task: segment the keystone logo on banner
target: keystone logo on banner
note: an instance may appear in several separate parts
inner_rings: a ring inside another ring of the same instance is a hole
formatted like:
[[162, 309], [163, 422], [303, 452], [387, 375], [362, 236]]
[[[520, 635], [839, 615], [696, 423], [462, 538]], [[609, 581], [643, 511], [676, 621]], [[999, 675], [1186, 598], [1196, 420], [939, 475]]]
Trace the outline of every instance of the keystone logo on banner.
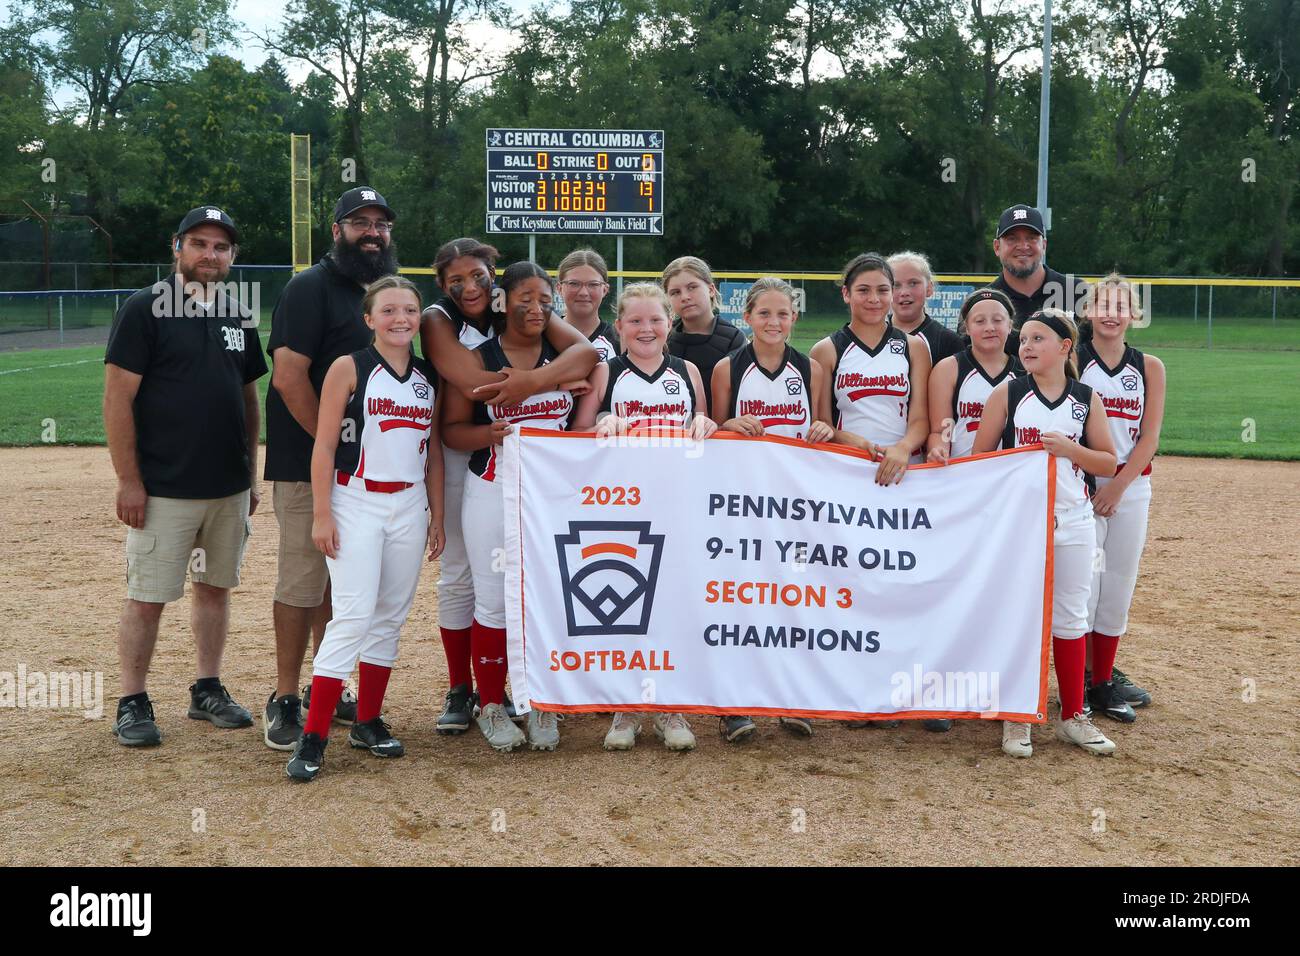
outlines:
[[650, 522], [593, 521], [589, 522], [570, 521], [568, 534], [555, 535], [569, 635], [646, 635], [649, 626], [657, 582], [664, 535], [649, 534]]

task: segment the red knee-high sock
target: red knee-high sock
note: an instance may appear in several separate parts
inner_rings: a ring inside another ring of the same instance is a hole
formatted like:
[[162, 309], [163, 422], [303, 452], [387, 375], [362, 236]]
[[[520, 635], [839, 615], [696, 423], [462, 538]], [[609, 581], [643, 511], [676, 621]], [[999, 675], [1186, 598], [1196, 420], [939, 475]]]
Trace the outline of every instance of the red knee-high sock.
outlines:
[[506, 630], [501, 628], [489, 628], [474, 620], [471, 627], [472, 666], [481, 704], [502, 704], [507, 673], [506, 654]]
[[391, 668], [360, 661], [359, 668], [359, 681], [357, 711], [357, 723], [364, 723], [372, 720], [380, 715], [385, 694], [391, 672]]
[[1092, 685], [1095, 686], [1112, 680], [1112, 670], [1120, 638], [1116, 636], [1105, 635], [1098, 632], [1092, 632], [1094, 661], [1091, 678]]
[[453, 688], [463, 684], [467, 685], [471, 683], [471, 628], [453, 629], [443, 627], [440, 632], [448, 667], [449, 686]]
[[339, 679], [317, 675], [312, 678], [311, 691], [311, 704], [303, 733], [316, 733], [323, 738], [327, 738], [330, 725], [343, 691], [344, 682]]
[[1082, 713], [1083, 707], [1085, 658], [1086, 650], [1083, 638], [1065, 639], [1053, 636], [1053, 652], [1061, 704], [1062, 719], [1069, 719]]

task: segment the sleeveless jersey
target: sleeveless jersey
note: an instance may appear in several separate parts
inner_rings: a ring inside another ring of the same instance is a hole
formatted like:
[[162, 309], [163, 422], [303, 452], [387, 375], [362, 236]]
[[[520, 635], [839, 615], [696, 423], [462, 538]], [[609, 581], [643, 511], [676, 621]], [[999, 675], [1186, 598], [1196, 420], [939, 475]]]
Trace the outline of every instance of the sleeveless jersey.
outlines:
[[360, 478], [383, 482], [419, 482], [424, 480], [437, 377], [427, 362], [412, 355], [406, 375], [399, 377], [373, 346], [350, 354], [356, 369], [356, 388], [345, 407], [342, 435], [335, 456], [335, 469]]
[[1020, 372], [1017, 361], [1009, 358], [1003, 371], [995, 377], [990, 378], [975, 358], [971, 349], [967, 348], [956, 354], [957, 369], [956, 384], [953, 392], [952, 419], [954, 423], [950, 457], [955, 458], [972, 454], [974, 442], [982, 419], [983, 410], [989, 395], [995, 387], [1009, 378], [1015, 378]]
[[890, 325], [875, 350], [869, 349], [846, 325], [831, 335], [837, 357], [830, 385], [833, 414], [836, 427], [856, 434], [880, 445], [894, 445], [906, 434], [910, 389], [910, 365], [906, 334]]
[[601, 409], [628, 421], [629, 430], [658, 426], [685, 428], [694, 413], [696, 405], [696, 398], [684, 359], [665, 355], [659, 368], [651, 375], [647, 375], [625, 354], [609, 360], [609, 379]]
[[611, 359], [618, 356], [621, 352], [619, 338], [617, 333], [612, 326], [602, 320], [598, 324], [596, 328], [588, 338], [598, 351], [600, 362], [607, 362]]
[[[1129, 345], [1115, 369], [1106, 366], [1089, 342], [1079, 348], [1080, 379], [1100, 395], [1107, 414], [1107, 421], [1120, 465], [1128, 460], [1140, 435], [1142, 420], [1145, 409], [1145, 355]], [[1149, 464], [1143, 474], [1150, 473]]]
[[[1038, 443], [1045, 432], [1057, 432], [1085, 445], [1085, 430], [1090, 411], [1092, 388], [1073, 379], [1067, 379], [1066, 388], [1054, 403], [1046, 402], [1031, 374], [1011, 380], [1008, 387], [1008, 412], [1002, 443], [1005, 449]], [[1095, 485], [1093, 478], [1067, 459], [1057, 457], [1055, 512], [1064, 514], [1086, 506]]]
[[[553, 390], [536, 394], [515, 405], [505, 406], [486, 404], [480, 401], [474, 404], [474, 424], [487, 425], [500, 419], [515, 425], [561, 431], [565, 430], [574, 406], [572, 394], [566, 390]], [[499, 452], [498, 445], [472, 451], [468, 470], [486, 481], [495, 481]], [[476, 348], [487, 371], [498, 371], [511, 365], [497, 337], [492, 337]], [[541, 341], [541, 352], [535, 368], [540, 368], [557, 357], [558, 353], [543, 337]]]
[[803, 439], [813, 420], [811, 398], [811, 359], [788, 345], [777, 371], [770, 374], [758, 361], [752, 343], [730, 355], [730, 407], [719, 411], [718, 417], [721, 421], [750, 414], [760, 419], [766, 434]]
[[490, 338], [495, 337], [496, 331], [489, 316], [485, 316], [486, 330], [477, 325], [462, 312], [450, 296], [443, 295], [432, 304], [425, 309], [426, 313], [437, 311], [443, 314], [451, 324], [461, 345], [469, 349], [474, 349]]

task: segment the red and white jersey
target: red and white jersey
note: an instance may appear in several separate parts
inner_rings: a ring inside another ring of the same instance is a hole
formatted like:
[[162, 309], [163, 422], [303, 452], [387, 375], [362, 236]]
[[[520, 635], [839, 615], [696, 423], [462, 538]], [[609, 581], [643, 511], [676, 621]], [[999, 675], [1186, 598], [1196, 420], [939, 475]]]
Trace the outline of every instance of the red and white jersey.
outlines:
[[597, 350], [600, 362], [607, 362], [620, 354], [619, 336], [612, 326], [602, 320], [587, 338]]
[[630, 430], [655, 426], [685, 428], [694, 414], [696, 401], [693, 387], [684, 359], [665, 355], [659, 368], [649, 376], [639, 368], [627, 354], [613, 357], [609, 362], [609, 381], [600, 409], [627, 421]]
[[449, 296], [444, 295], [425, 309], [425, 313], [439, 312], [450, 322], [461, 345], [470, 350], [475, 349], [485, 341], [496, 336], [496, 329], [488, 316], [484, 321], [485, 329], [477, 325], [466, 316]]
[[342, 431], [335, 458], [336, 469], [350, 475], [379, 482], [419, 482], [425, 479], [428, 441], [432, 422], [436, 375], [424, 360], [412, 356], [405, 376], [399, 377], [373, 346], [350, 355], [356, 366], [357, 385], [345, 408]]
[[951, 443], [950, 458], [972, 455], [975, 440], [982, 418], [984, 407], [992, 390], [1008, 378], [1015, 378], [1019, 370], [1018, 364], [1014, 358], [1008, 358], [1006, 366], [996, 377], [989, 377], [974, 355], [972, 349], [968, 348], [956, 354], [957, 370], [956, 383], [953, 394], [952, 417], [954, 423]]
[[859, 435], [878, 445], [894, 445], [906, 434], [910, 392], [910, 365], [907, 334], [889, 325], [875, 350], [868, 348], [846, 325], [830, 336], [838, 355], [831, 379], [831, 395], [834, 422], [837, 428]]
[[[1047, 402], [1031, 374], [1011, 380], [1008, 387], [1008, 413], [1002, 444], [1005, 449], [1040, 443], [1044, 433], [1056, 432], [1086, 446], [1085, 432], [1091, 406], [1092, 389], [1078, 380], [1068, 379], [1064, 390], [1055, 402]], [[1055, 512], [1060, 516], [1087, 506], [1095, 481], [1067, 458], [1057, 457], [1056, 464]]]
[[1116, 369], [1107, 367], [1089, 342], [1079, 348], [1079, 357], [1081, 369], [1080, 380], [1099, 394], [1107, 414], [1107, 421], [1119, 464], [1123, 464], [1129, 459], [1140, 435], [1145, 406], [1145, 356], [1139, 351], [1128, 345]]
[[718, 411], [719, 421], [751, 414], [762, 422], [765, 434], [800, 439], [804, 438], [813, 420], [811, 401], [811, 359], [786, 344], [784, 357], [775, 372], [769, 372], [758, 362], [752, 343], [729, 355], [731, 387], [730, 408]]
[[[485, 425], [500, 420], [519, 426], [560, 431], [565, 430], [575, 405], [571, 392], [564, 390], [554, 390], [535, 394], [514, 405], [490, 405], [480, 402], [474, 404], [474, 424]], [[471, 453], [469, 468], [471, 472], [486, 481], [495, 481], [500, 447], [492, 445]], [[497, 337], [491, 337], [477, 348], [487, 371], [498, 371], [511, 365]], [[543, 367], [559, 355], [544, 337], [536, 368]]]

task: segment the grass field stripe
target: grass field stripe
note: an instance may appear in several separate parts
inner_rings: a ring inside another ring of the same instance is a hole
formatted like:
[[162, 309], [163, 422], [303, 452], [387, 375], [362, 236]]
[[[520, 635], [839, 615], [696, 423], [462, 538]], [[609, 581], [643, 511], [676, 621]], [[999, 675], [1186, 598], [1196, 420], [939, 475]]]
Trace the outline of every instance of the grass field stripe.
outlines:
[[5, 370], [0, 371], [0, 375], [4, 375], [54, 368], [74, 366], [100, 361], [97, 359], [84, 359], [72, 362], [58, 363], [47, 365]]

